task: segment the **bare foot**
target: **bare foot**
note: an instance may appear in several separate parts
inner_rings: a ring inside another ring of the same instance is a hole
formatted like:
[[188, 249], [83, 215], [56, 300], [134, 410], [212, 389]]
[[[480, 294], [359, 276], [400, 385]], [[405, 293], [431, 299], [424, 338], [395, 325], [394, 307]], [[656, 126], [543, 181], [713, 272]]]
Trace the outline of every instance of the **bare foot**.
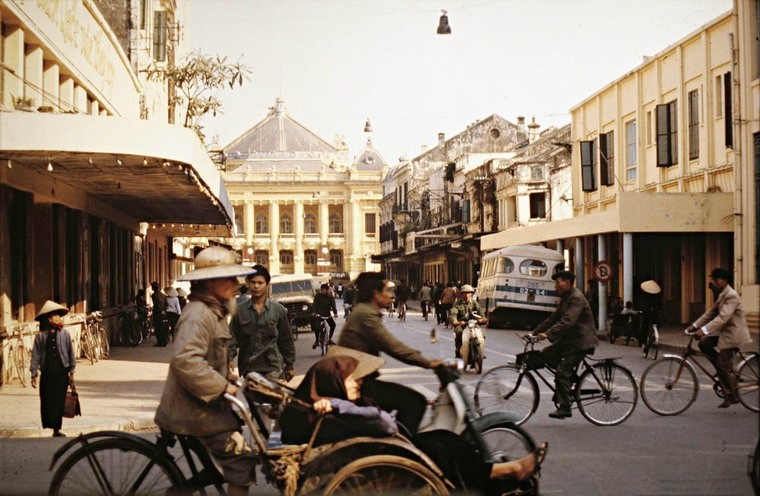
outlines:
[[522, 481], [532, 476], [544, 461], [549, 444], [545, 442], [538, 447], [535, 451], [520, 459], [508, 462], [494, 463], [492, 467], [491, 478], [508, 478]]

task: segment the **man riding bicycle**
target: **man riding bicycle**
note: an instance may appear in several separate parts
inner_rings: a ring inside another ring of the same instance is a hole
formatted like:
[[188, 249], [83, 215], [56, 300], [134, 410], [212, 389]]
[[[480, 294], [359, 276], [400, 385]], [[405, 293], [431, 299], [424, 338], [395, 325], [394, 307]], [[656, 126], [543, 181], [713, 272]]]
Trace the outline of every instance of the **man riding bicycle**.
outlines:
[[556, 291], [560, 296], [560, 303], [557, 309], [546, 319], [536, 327], [532, 334], [539, 340], [549, 339], [552, 344], [541, 351], [543, 362], [556, 370], [555, 378], [557, 411], [549, 413], [549, 417], [561, 419], [571, 417], [571, 388], [576, 379], [576, 371], [585, 354], [592, 353], [595, 347], [599, 344], [591, 308], [583, 293], [574, 286], [575, 276], [571, 271], [563, 270], [552, 275]]
[[312, 329], [315, 336], [315, 341], [311, 349], [319, 348], [321, 338], [320, 334], [322, 326], [322, 319], [319, 317], [325, 317], [330, 329], [329, 332], [328, 343], [331, 345], [335, 344], [332, 340], [336, 326], [336, 322], [331, 316], [331, 311], [336, 319], [338, 315], [334, 297], [329, 295], [329, 285], [325, 283], [321, 285], [320, 294], [316, 295], [313, 302], [314, 317], [312, 321]]

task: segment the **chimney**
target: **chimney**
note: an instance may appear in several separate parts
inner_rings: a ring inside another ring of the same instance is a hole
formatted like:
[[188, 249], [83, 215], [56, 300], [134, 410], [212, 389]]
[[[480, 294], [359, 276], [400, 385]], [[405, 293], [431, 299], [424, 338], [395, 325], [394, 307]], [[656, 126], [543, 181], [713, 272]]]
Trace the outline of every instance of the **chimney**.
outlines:
[[526, 139], [527, 136], [525, 124], [525, 117], [523, 116], [518, 116], [517, 119], [517, 134], [518, 140], [521, 140]]
[[445, 133], [441, 132], [439, 132], [438, 135], [438, 146], [440, 147], [444, 147], [445, 143]]
[[422, 144], [420, 147], [420, 153], [423, 154], [428, 150], [428, 146], [426, 144]]
[[536, 121], [535, 116], [532, 116], [532, 122], [528, 126], [528, 135], [529, 143], [534, 143], [540, 136], [540, 131], [539, 133], [540, 125]]

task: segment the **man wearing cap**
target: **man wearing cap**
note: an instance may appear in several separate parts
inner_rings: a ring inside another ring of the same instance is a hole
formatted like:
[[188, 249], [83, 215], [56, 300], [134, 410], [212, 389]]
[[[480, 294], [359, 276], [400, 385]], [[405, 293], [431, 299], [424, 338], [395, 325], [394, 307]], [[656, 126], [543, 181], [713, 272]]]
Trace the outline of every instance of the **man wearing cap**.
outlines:
[[[356, 281], [357, 293], [357, 304], [343, 326], [338, 339], [338, 345], [378, 356], [383, 352], [407, 364], [432, 369], [444, 364], [439, 360], [432, 360], [425, 357], [417, 350], [409, 347], [394, 337], [385, 327], [382, 322], [382, 310], [390, 306], [393, 296], [391, 283], [385, 278], [385, 274], [380, 272], [364, 272], [359, 275]], [[377, 374], [372, 374], [365, 379], [363, 389], [367, 395], [375, 400], [381, 408], [389, 412], [396, 410], [398, 421], [414, 434], [425, 412], [427, 405], [426, 398], [421, 393], [400, 384], [377, 380]]]
[[238, 388], [228, 381], [229, 368], [228, 347], [232, 337], [227, 322], [239, 284], [238, 278], [251, 273], [253, 269], [235, 264], [235, 253], [215, 245], [200, 251], [195, 260], [195, 268], [178, 279], [191, 281], [190, 300], [183, 310], [179, 320], [175, 354], [171, 360], [168, 375], [154, 421], [158, 426], [174, 433], [196, 436], [206, 446], [220, 466], [229, 486], [228, 495], [247, 494], [248, 486], [255, 481], [255, 469], [257, 458], [242, 436], [239, 419], [234, 413], [224, 394], [236, 394]]
[[151, 284], [152, 292], [151, 297], [153, 304], [153, 311], [152, 315], [153, 319], [153, 325], [157, 341], [156, 347], [163, 347], [167, 346], [168, 338], [168, 318], [166, 313], [167, 309], [167, 298], [162, 292], [158, 282], [152, 282]]
[[686, 332], [699, 341], [699, 348], [715, 366], [717, 376], [725, 394], [724, 401], [717, 407], [726, 408], [737, 403], [735, 376], [733, 372], [733, 359], [736, 352], [740, 347], [751, 342], [750, 336], [741, 300], [738, 294], [729, 284], [731, 274], [728, 270], [721, 268], [715, 268], [711, 274], [710, 287], [719, 293], [714, 306], [687, 328]]
[[549, 339], [552, 344], [541, 351], [544, 363], [556, 369], [555, 379], [557, 410], [549, 414], [550, 417], [559, 419], [571, 417], [571, 388], [576, 379], [576, 370], [585, 355], [593, 352], [598, 343], [592, 311], [588, 301], [581, 291], [574, 286], [575, 276], [571, 271], [563, 270], [553, 274], [552, 278], [555, 282], [555, 289], [560, 297], [560, 305], [550, 316], [537, 326], [533, 333], [539, 340]]
[[241, 303], [230, 323], [233, 340], [230, 345], [230, 361], [232, 367], [232, 362], [237, 354], [240, 374], [244, 376], [250, 372], [257, 372], [273, 380], [284, 379], [288, 382], [294, 376], [295, 346], [287, 311], [283, 305], [269, 298], [269, 286], [271, 278], [267, 269], [261, 265], [255, 265], [251, 274], [247, 277], [251, 298]]
[[461, 287], [461, 293], [462, 299], [456, 301], [451, 311], [450, 320], [455, 332], [455, 354], [456, 358], [462, 358], [462, 339], [464, 327], [471, 316], [478, 315], [476, 319], [478, 324], [484, 324], [488, 321], [483, 316], [484, 314], [478, 302], [472, 298], [475, 289], [470, 284], [466, 284]]

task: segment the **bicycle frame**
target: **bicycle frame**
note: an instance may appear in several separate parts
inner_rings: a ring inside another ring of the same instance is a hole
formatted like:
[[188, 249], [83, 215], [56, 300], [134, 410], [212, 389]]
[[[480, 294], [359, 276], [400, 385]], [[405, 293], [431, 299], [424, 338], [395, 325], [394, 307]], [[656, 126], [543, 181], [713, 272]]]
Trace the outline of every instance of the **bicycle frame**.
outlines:
[[[694, 365], [710, 378], [714, 386], [713, 388], [718, 395], [720, 396], [716, 387], [720, 385], [720, 383], [715, 374], [710, 373], [698, 358], [697, 352], [692, 345], [694, 340], [694, 336], [690, 336], [689, 341], [684, 351], [681, 355], [671, 354], [667, 354], [663, 355], [663, 358], [673, 358], [681, 360], [674, 382], [677, 383], [681, 376], [684, 366], [691, 366], [694, 370]], [[752, 355], [751, 353], [745, 353], [738, 349], [737, 353], [740, 363]]]

